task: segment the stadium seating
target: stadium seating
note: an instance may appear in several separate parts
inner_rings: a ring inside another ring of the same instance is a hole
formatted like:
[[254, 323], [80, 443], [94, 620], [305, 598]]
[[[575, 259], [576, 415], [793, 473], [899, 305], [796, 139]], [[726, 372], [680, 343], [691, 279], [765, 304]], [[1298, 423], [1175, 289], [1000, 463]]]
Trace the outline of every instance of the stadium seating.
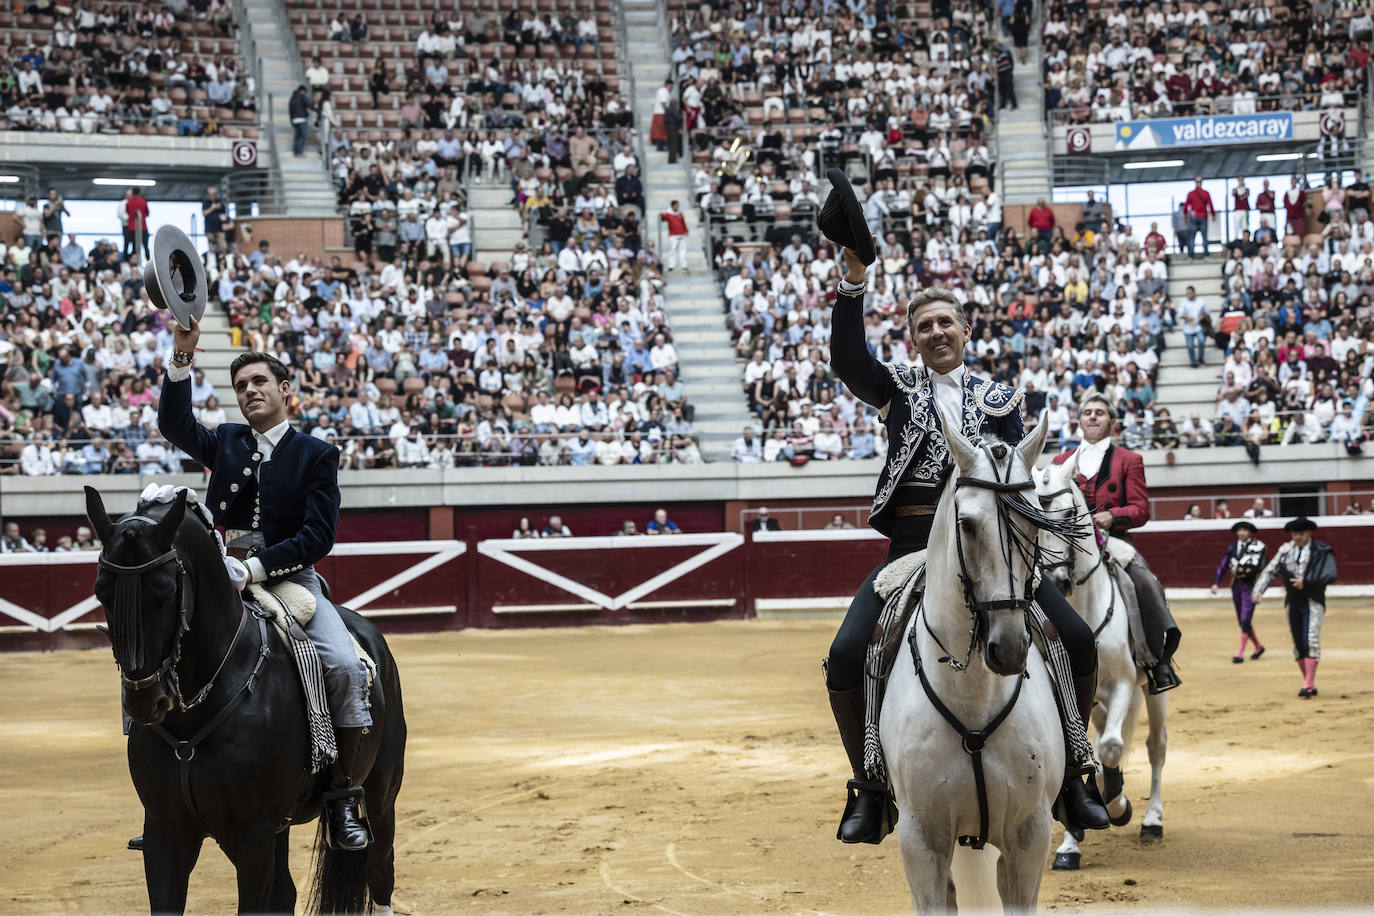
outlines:
[[1043, 26], [1045, 107], [1055, 120], [1080, 123], [1201, 114], [1236, 114], [1358, 106], [1367, 84], [1372, 7], [1367, 3], [1326, 4], [1326, 15], [1315, 16], [1316, 4], [1289, 4], [1273, 0], [1250, 4], [1222, 4], [1210, 2], [1106, 4], [1098, 0], [1055, 0], [1049, 3]]
[[8, 6], [0, 10], [0, 52], [6, 61], [5, 75], [0, 76], [0, 129], [84, 133], [258, 137], [258, 123], [250, 72], [241, 59], [230, 9], [222, 2], [204, 6], [203, 13], [185, 4], [178, 13], [160, 4], [120, 2], [86, 7], [49, 7], [68, 14], [54, 15]]

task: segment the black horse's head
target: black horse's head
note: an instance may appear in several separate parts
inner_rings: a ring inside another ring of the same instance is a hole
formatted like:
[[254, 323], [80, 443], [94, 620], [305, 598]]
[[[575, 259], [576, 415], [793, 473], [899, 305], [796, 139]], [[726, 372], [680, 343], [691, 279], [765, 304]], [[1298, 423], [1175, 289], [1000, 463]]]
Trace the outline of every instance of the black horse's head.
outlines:
[[186, 491], [181, 491], [172, 503], [147, 503], [117, 521], [110, 521], [97, 490], [86, 486], [87, 516], [104, 546], [93, 592], [104, 608], [115, 658], [124, 682], [124, 709], [134, 721], [144, 725], [158, 724], [178, 702], [173, 676], [181, 629], [187, 623], [184, 613], [186, 596], [182, 596], [182, 560], [174, 551], [174, 542], [186, 512]]

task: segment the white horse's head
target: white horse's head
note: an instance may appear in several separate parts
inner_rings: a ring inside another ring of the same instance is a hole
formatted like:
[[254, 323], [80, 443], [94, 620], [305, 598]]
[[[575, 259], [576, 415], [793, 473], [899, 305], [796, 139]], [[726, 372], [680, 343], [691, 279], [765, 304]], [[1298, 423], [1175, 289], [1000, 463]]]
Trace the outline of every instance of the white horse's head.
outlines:
[[[1086, 502], [1076, 483], [1078, 456], [1076, 449], [1062, 464], [1054, 465], [1033, 472], [1037, 494], [1042, 510], [1053, 518], [1069, 521], [1087, 520], [1088, 512]], [[1074, 538], [1066, 537], [1062, 531], [1042, 528], [1039, 533], [1042, 572], [1057, 589], [1066, 596], [1071, 595], [1077, 578], [1078, 555], [1081, 551]], [[1089, 530], [1085, 525], [1081, 530], [1086, 534]]]
[[975, 628], [986, 666], [995, 673], [1008, 677], [1024, 671], [1030, 638], [1024, 614], [1032, 596], [1037, 547], [1039, 507], [1033, 499], [1034, 484], [1030, 475], [1045, 443], [1047, 425], [1043, 421], [1015, 448], [991, 436], [976, 445], [955, 431], [947, 437], [955, 465], [941, 504], [952, 536], [966, 604], [976, 619]]

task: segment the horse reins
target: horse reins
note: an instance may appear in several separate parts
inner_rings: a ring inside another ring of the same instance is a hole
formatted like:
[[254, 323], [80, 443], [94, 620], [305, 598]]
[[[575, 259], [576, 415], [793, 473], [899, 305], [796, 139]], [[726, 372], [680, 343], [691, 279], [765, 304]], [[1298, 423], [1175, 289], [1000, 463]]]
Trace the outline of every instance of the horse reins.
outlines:
[[[174, 709], [189, 711], [204, 702], [232, 654], [246, 623], [247, 612], [245, 607], [234, 636], [218, 667], [202, 688], [189, 701], [184, 697], [178, 672], [183, 637], [190, 629], [194, 609], [187, 586], [189, 572], [174, 545], [163, 554], [139, 565], [123, 566], [106, 559], [103, 549], [98, 559], [99, 566], [116, 574], [117, 580], [114, 612], [126, 623], [132, 623], [133, 634], [141, 634], [141, 619], [137, 588], [141, 575], [170, 562], [176, 563], [176, 595], [178, 620], [171, 651], [151, 674], [139, 679], [129, 678], [122, 668], [125, 661], [135, 665], [143, 658], [143, 647], [137, 635], [121, 639], [121, 643], [137, 643], [133, 646], [125, 645], [125, 660], [117, 659], [122, 685], [133, 692], [147, 689], [165, 678]], [[154, 521], [143, 516], [134, 516], [132, 520]]]
[[[977, 850], [984, 848], [989, 830], [989, 806], [982, 754], [987, 742], [1009, 715], [1017, 703], [1022, 685], [1028, 675], [1024, 668], [1017, 677], [1013, 691], [998, 713], [981, 729], [970, 729], [941, 701], [927, 675], [919, 649], [917, 632], [913, 626], [908, 637], [919, 682], [934, 708], [960, 736], [963, 749], [971, 758], [979, 813], [979, 827], [976, 835], [962, 835], [957, 838], [958, 844]], [[1028, 610], [1033, 590], [1034, 572], [1039, 554], [1038, 541], [1029, 563], [1031, 574], [1025, 585], [1024, 597], [977, 601], [965, 557], [956, 502], [954, 506], [956, 550], [960, 565], [960, 577], [967, 605], [973, 617], [973, 627], [968, 650], [962, 665], [955, 660], [931, 628], [924, 610], [924, 597], [918, 613], [927, 632], [945, 654], [938, 661], [960, 671], [966, 670], [976, 643], [981, 612], [996, 610]], [[964, 475], [956, 478], [955, 487], [972, 486], [1010, 495], [1034, 488], [1034, 481], [1012, 482], [1000, 479], [997, 461], [1006, 455], [981, 446], [988, 454], [998, 479], [990, 480]], [[1011, 567], [1011, 550], [1019, 550], [1026, 557], [1015, 526], [1010, 523], [1008, 500], [998, 499], [998, 520], [999, 534], [1005, 529], [1012, 533], [1002, 540], [1010, 585], [1015, 589]]]
[[[962, 664], [956, 659], [931, 628], [928, 619], [922, 614], [923, 627], [945, 654], [938, 660], [957, 670], [966, 670], [977, 642], [981, 614], [988, 611], [1005, 610], [1028, 610], [1033, 589], [1033, 578], [1039, 554], [1038, 543], [1030, 557], [1026, 557], [1017, 537], [1015, 526], [1010, 524], [1009, 510], [1004, 500], [999, 499], [997, 505], [999, 534], [1005, 529], [1012, 532], [1011, 536], [1001, 539], [1007, 564], [1010, 591], [1015, 594], [1016, 584], [1012, 579], [1011, 549], [1021, 550], [1031, 572], [1024, 586], [1023, 597], [1013, 597], [980, 601], [976, 597], [964, 550], [958, 506], [954, 504], [955, 545], [960, 567], [960, 579], [966, 603], [972, 617], [969, 643]], [[1013, 494], [1034, 488], [1034, 481], [1010, 482], [1001, 479], [997, 462], [1006, 455], [1004, 450], [999, 455], [995, 450], [1006, 446], [983, 446], [998, 477], [992, 480], [964, 475], [956, 477], [955, 488], [970, 486], [989, 490], [1002, 494]]]
[[[1074, 552], [1083, 551], [1074, 540], [1065, 538], [1067, 548], [1061, 560], [1042, 566], [1046, 570], [1064, 568], [1068, 574], [1073, 588], [1081, 588], [1109, 557], [1105, 546], [1097, 550], [1096, 562], [1083, 576], [1076, 579], [1072, 578]], [[1112, 620], [1114, 613], [1118, 588], [1115, 576], [1109, 574], [1108, 579], [1113, 595], [1103, 620], [1092, 632], [1095, 640]], [[1044, 511], [1049, 511], [1047, 503], [1060, 496], [1074, 494], [1073, 488], [1068, 486], [1039, 496]], [[1073, 510], [1055, 510], [1069, 512], [1069, 518], [1075, 518], [1083, 514]]]
[[[248, 605], [240, 599], [241, 614], [237, 628], [219, 665], [203, 687], [189, 701], [183, 697], [178, 672], [183, 635], [189, 631], [194, 608], [189, 601], [190, 589], [186, 588], [189, 572], [174, 545], [162, 555], [136, 566], [123, 566], [106, 559], [103, 549], [98, 559], [99, 566], [118, 575], [114, 610], [124, 622], [139, 621], [138, 584], [142, 575], [169, 562], [176, 562], [177, 568], [178, 621], [171, 652], [151, 675], [135, 680], [125, 675], [120, 659], [116, 659], [123, 687], [135, 691], [145, 690], [165, 678], [174, 709], [189, 711], [205, 701], [236, 648], [249, 618]], [[209, 835], [194, 799], [190, 784], [190, 766], [198, 747], [253, 691], [270, 649], [265, 620], [256, 614], [260, 636], [260, 646], [255, 666], [244, 682], [224, 706], [189, 740], [178, 739], [160, 723], [147, 726], [168, 744], [180, 765], [180, 784], [185, 804], [205, 834]], [[120, 643], [137, 642], [136, 648], [125, 645], [126, 660], [136, 665], [142, 658], [142, 641], [131, 633]], [[123, 521], [139, 520], [154, 524], [158, 522], [144, 516], [131, 516]], [[133, 627], [134, 633], [141, 633], [141, 627]]]

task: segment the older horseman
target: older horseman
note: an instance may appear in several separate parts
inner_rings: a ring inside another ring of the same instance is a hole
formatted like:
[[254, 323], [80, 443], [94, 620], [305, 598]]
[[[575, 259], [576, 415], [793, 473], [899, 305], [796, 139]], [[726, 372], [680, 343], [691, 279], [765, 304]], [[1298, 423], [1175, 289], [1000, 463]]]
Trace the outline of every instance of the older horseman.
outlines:
[[[1084, 397], [1078, 411], [1083, 442], [1075, 451], [1056, 456], [1053, 463], [1062, 464], [1072, 455], [1077, 455], [1076, 482], [1084, 496], [1095, 526], [1107, 535], [1130, 541], [1129, 530], [1143, 525], [1151, 518], [1142, 457], [1136, 453], [1112, 444], [1111, 435], [1114, 413], [1111, 403], [1100, 393], [1091, 393]], [[1124, 566], [1134, 588], [1140, 620], [1130, 623], [1136, 634], [1133, 640], [1141, 657], [1136, 660], [1145, 669], [1149, 693], [1157, 694], [1178, 686], [1181, 682], [1170, 662], [1180, 639], [1180, 634], [1166, 602], [1162, 585], [1138, 553]]]
[[[192, 417], [190, 389], [191, 363], [200, 331], [193, 317], [190, 331], [176, 325], [159, 412], [159, 426], [165, 437], [212, 471], [206, 498], [217, 524], [224, 526], [230, 554], [244, 562], [231, 576], [240, 588], [251, 581], [270, 585], [286, 579], [304, 586], [315, 598], [316, 612], [305, 628], [315, 645], [325, 670], [325, 684], [338, 747], [336, 782], [346, 788], [359, 770], [360, 737], [372, 721], [365, 697], [367, 672], [354, 649], [351, 636], [336, 608], [324, 595], [313, 565], [333, 549], [339, 514], [338, 449], [322, 440], [294, 432], [287, 419], [285, 404], [291, 393], [289, 370], [279, 361], [265, 353], [243, 353], [230, 364], [231, 382], [248, 425], [225, 423], [210, 431]], [[362, 849], [369, 841], [356, 794], [343, 794], [328, 803], [333, 842], [343, 849]]]
[[[886, 789], [868, 781], [864, 763], [864, 724], [863, 659], [884, 605], [873, 589], [875, 577], [891, 560], [926, 547], [937, 504], [953, 464], [943, 430], [956, 427], [969, 437], [988, 431], [1013, 444], [1024, 438], [1019, 391], [971, 376], [961, 361], [971, 331], [961, 306], [950, 291], [932, 288], [915, 295], [907, 309], [913, 348], [921, 357], [923, 367], [882, 364], [871, 355], [864, 338], [865, 261], [851, 248], [843, 247], [846, 276], [840, 282], [833, 315], [832, 356], [838, 375], [855, 395], [878, 409], [889, 430], [887, 463], [880, 476], [869, 524], [892, 540], [887, 559], [863, 581], [834, 640], [825, 666], [832, 710], [855, 777], [837, 837], [847, 843], [879, 843], [885, 834]], [[1072, 662], [1077, 704], [1084, 722], [1093, 699], [1096, 656], [1092, 633], [1054, 588], [1042, 580], [1035, 597], [1059, 632]], [[1107, 811], [1081, 779], [1081, 760], [1066, 773], [1061, 798], [1064, 814], [1075, 824], [1096, 829], [1108, 826]]]

